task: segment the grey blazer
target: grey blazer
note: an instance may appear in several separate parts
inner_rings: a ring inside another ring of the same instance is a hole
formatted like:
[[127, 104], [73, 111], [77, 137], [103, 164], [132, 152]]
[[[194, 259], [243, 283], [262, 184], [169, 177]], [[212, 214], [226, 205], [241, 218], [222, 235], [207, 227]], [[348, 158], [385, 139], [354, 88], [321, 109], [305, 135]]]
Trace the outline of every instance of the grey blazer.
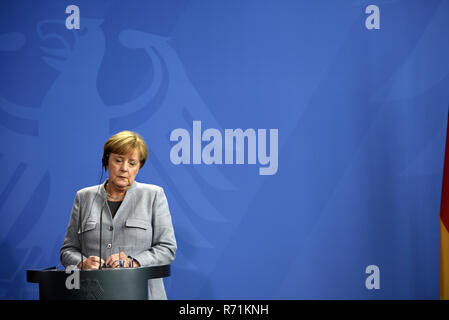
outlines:
[[[106, 260], [111, 255], [123, 251], [129, 256], [133, 257], [143, 266], [151, 266], [169, 264], [174, 260], [177, 246], [166, 196], [162, 188], [155, 185], [139, 183], [135, 181], [128, 190], [113, 220], [107, 202], [105, 203], [106, 195], [105, 184], [89, 187], [78, 191], [75, 198], [64, 242], [60, 250], [60, 259], [63, 266], [77, 265], [81, 262], [80, 242], [82, 238], [82, 255], [84, 259], [90, 256], [99, 256], [99, 226], [101, 210], [104, 204], [102, 223], [102, 259]], [[150, 279], [148, 283], [149, 298], [158, 300], [167, 299], [162, 279]], [[82, 220], [82, 228], [79, 228], [79, 222], [80, 212]]]

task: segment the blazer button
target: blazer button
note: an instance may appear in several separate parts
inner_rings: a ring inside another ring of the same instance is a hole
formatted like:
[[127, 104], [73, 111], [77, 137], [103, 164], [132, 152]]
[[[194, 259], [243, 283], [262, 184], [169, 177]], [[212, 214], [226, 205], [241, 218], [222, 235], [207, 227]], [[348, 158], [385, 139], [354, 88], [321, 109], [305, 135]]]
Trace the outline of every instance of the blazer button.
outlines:
[[107, 248], [110, 249], [112, 246], [112, 244], [107, 244]]
[[113, 226], [109, 226], [109, 231], [112, 231], [113, 230]]

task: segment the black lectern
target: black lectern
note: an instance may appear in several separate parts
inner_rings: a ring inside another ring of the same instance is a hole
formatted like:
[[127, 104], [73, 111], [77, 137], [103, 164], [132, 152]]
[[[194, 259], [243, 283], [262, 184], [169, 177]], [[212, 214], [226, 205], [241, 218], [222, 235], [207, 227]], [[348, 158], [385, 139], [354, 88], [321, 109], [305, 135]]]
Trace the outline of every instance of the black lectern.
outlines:
[[144, 300], [148, 299], [148, 279], [161, 278], [166, 277], [170, 275], [170, 265], [148, 267], [107, 269], [97, 270], [81, 270], [74, 271], [79, 273], [79, 288], [68, 289], [67, 283], [68, 277], [72, 274], [64, 272], [65, 270], [50, 269], [38, 270], [27, 270], [27, 281], [33, 283], [39, 283], [39, 296], [41, 300]]

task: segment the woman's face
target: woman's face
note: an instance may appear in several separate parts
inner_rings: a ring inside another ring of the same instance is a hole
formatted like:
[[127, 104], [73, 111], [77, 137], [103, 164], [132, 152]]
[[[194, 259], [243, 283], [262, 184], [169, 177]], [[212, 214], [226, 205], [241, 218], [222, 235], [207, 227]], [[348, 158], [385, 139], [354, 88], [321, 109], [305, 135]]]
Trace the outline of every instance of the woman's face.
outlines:
[[120, 190], [126, 189], [131, 186], [140, 168], [140, 152], [136, 149], [132, 149], [129, 153], [123, 155], [112, 153], [109, 156], [108, 164], [109, 176], [109, 181], [112, 185], [113, 188]]

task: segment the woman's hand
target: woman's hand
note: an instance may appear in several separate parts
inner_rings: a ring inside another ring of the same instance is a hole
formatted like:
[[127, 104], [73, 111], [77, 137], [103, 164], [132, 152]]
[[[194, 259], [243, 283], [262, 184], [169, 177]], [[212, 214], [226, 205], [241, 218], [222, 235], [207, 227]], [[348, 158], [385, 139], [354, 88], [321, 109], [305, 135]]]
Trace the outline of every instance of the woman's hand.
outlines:
[[[123, 267], [127, 268], [131, 266], [130, 260], [126, 255], [124, 252], [120, 252], [120, 254], [114, 254], [109, 257], [106, 261], [106, 265], [107, 265], [111, 268], [118, 268]], [[120, 266], [120, 260], [124, 261], [123, 262], [122, 266]]]
[[127, 265], [127, 261], [128, 259], [125, 253], [124, 252], [120, 252], [120, 254], [114, 254], [108, 257], [106, 261], [106, 265], [111, 268], [119, 268], [120, 266], [120, 260], [124, 260], [124, 265], [121, 266], [124, 267], [130, 267]]
[[[120, 254], [114, 254], [109, 257], [106, 261], [106, 265], [107, 265], [111, 268], [121, 268], [119, 267], [130, 268], [131, 266], [135, 267], [139, 267], [140, 265], [135, 259], [133, 265], [131, 259], [127, 257], [127, 256], [124, 252], [120, 252]], [[120, 266], [120, 260], [124, 261], [122, 266]]]
[[133, 266], [134, 268], [139, 267], [140, 267], [140, 263], [136, 260], [134, 258]]
[[104, 264], [104, 260], [99, 258], [98, 256], [89, 256], [88, 258], [83, 260], [83, 263], [80, 262], [78, 265], [78, 268], [81, 269], [81, 264], [83, 268], [84, 269], [99, 269], [100, 263], [100, 261], [102, 265]]

